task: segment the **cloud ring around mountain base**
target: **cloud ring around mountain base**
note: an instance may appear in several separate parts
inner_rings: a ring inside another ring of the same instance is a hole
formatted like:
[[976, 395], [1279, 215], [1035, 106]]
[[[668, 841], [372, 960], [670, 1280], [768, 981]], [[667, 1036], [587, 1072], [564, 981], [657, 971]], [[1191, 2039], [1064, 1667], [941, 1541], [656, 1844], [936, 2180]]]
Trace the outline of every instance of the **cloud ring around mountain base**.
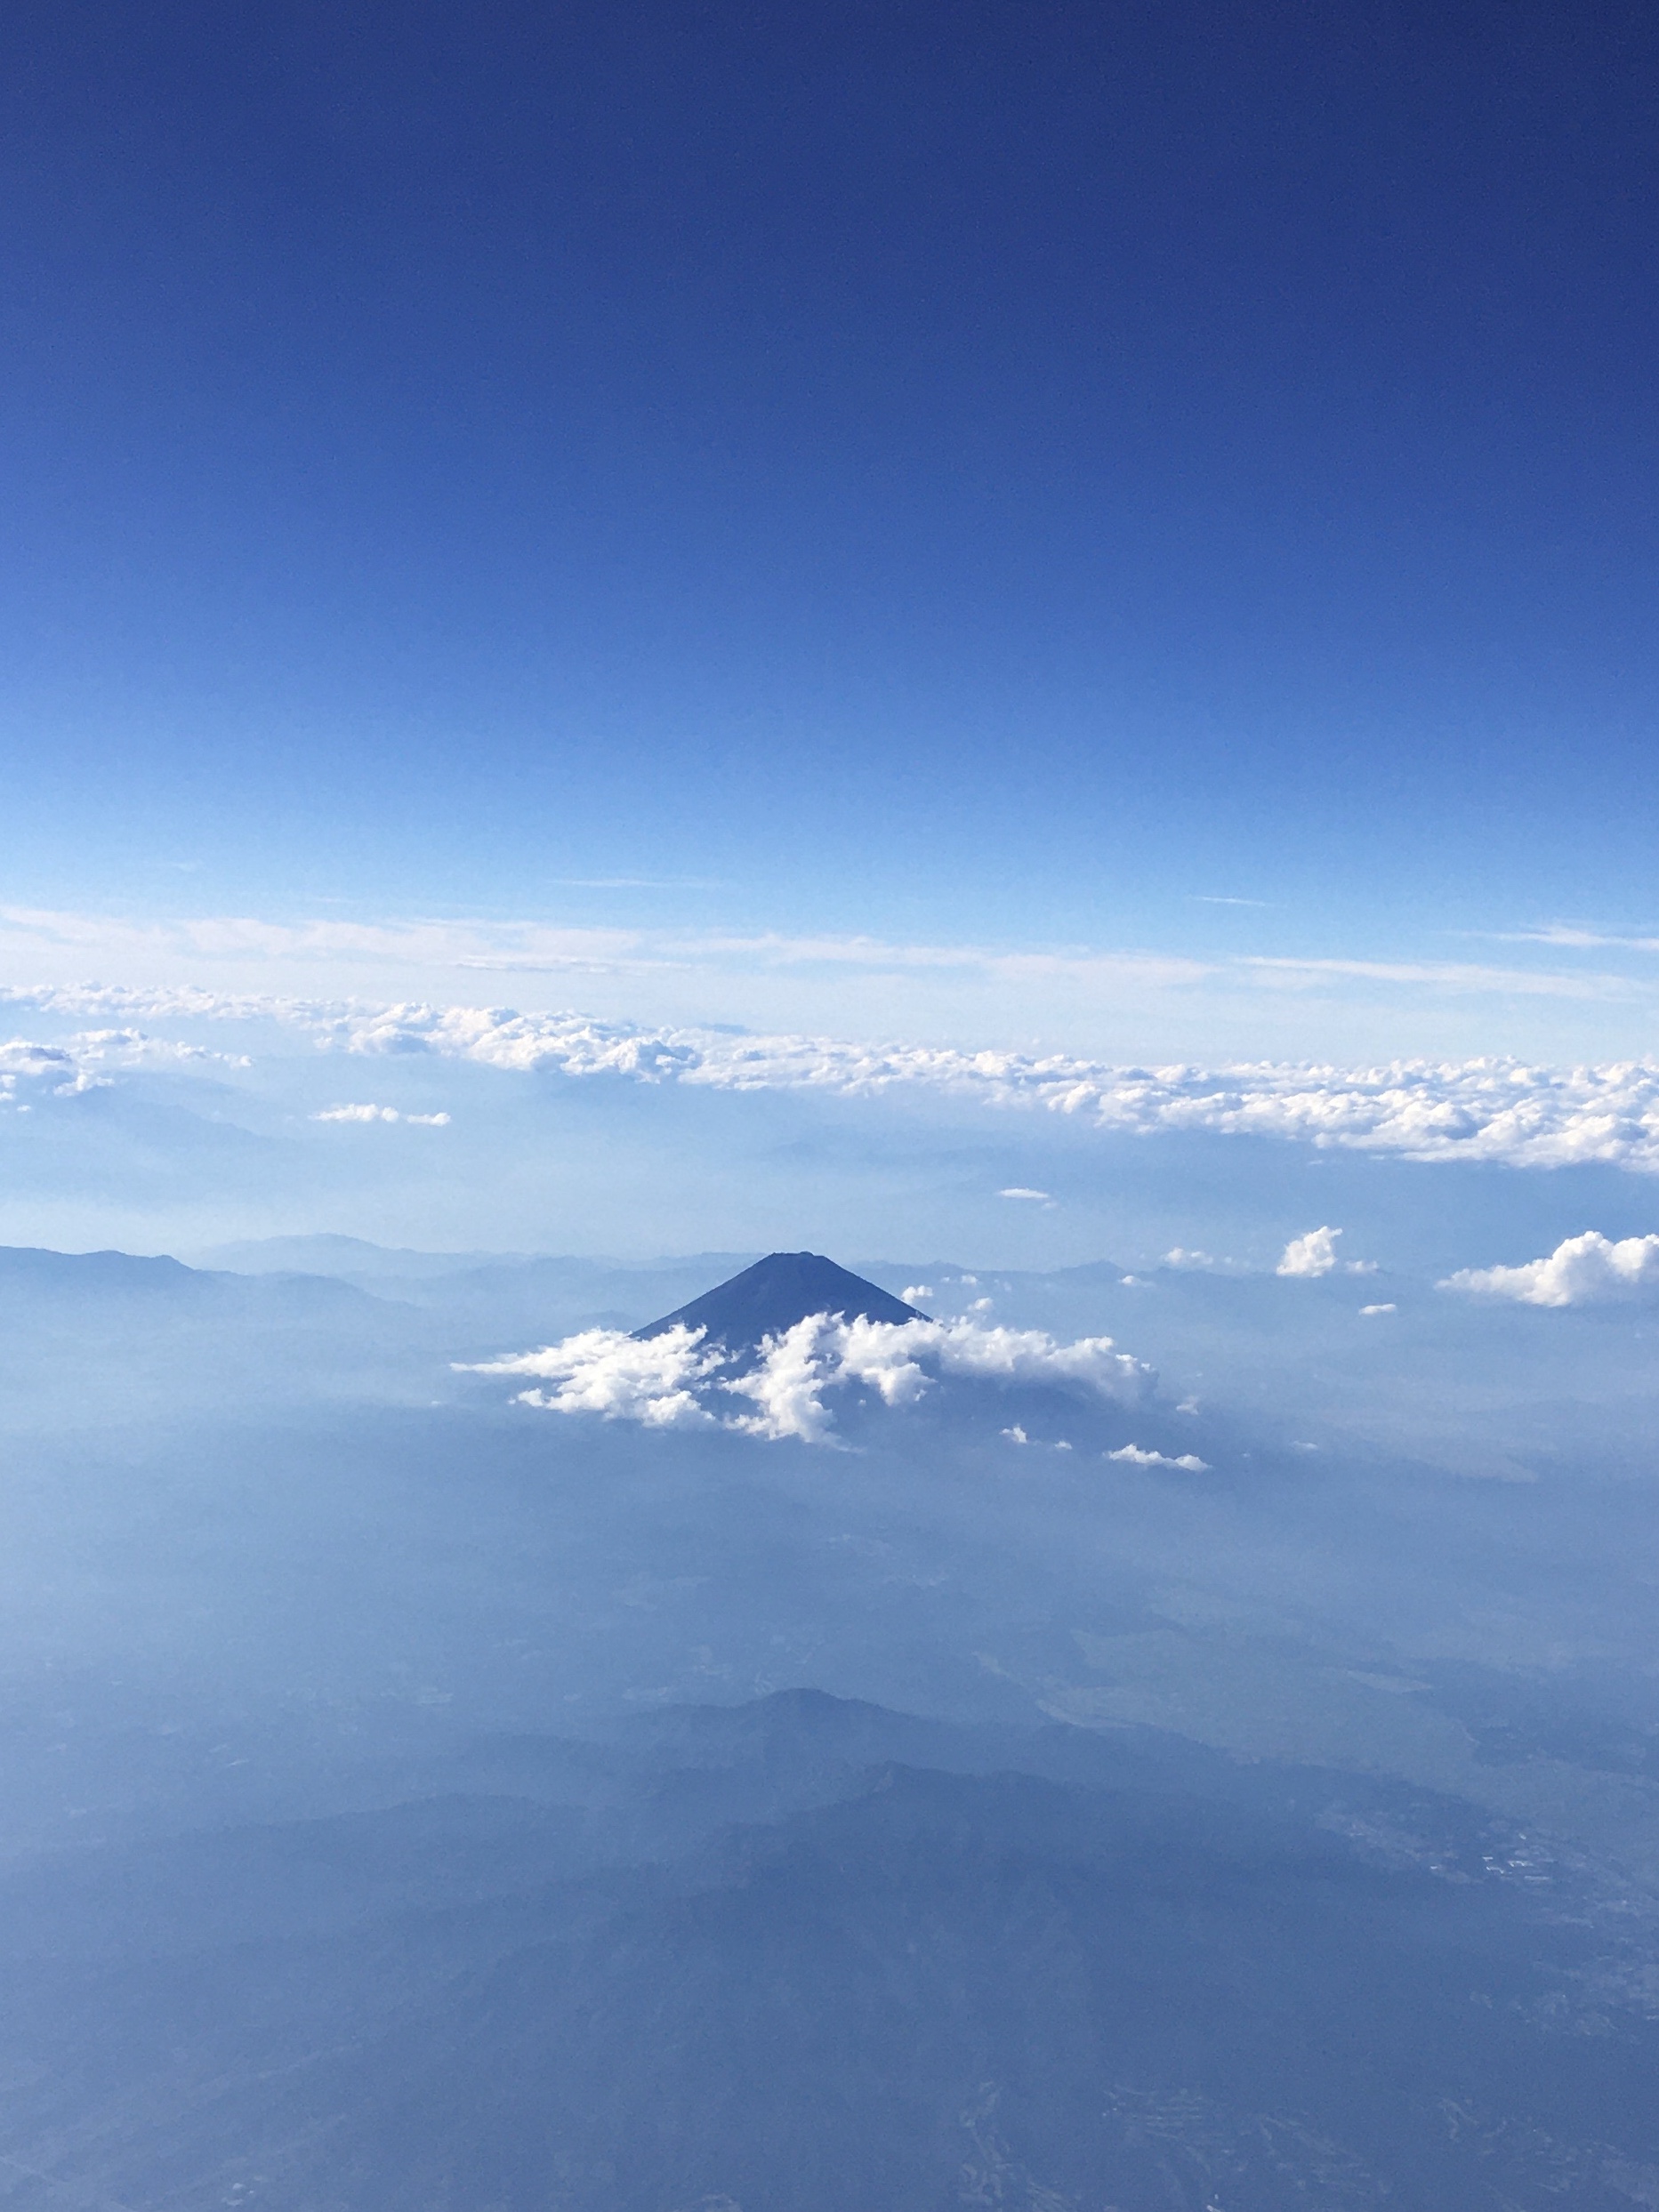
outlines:
[[1044, 1385], [1099, 1400], [1130, 1404], [1140, 1402], [1155, 1383], [1154, 1371], [1101, 1336], [1060, 1343], [1044, 1331], [985, 1325], [966, 1320], [891, 1323], [819, 1313], [764, 1339], [753, 1357], [736, 1355], [683, 1324], [644, 1340], [616, 1330], [590, 1329], [552, 1346], [489, 1362], [464, 1363], [463, 1371], [535, 1378], [537, 1384], [517, 1394], [521, 1404], [563, 1414], [588, 1413], [664, 1429], [719, 1428], [768, 1439], [831, 1444], [838, 1440], [833, 1394], [861, 1389], [893, 1407], [909, 1404], [952, 1378], [1011, 1385]]

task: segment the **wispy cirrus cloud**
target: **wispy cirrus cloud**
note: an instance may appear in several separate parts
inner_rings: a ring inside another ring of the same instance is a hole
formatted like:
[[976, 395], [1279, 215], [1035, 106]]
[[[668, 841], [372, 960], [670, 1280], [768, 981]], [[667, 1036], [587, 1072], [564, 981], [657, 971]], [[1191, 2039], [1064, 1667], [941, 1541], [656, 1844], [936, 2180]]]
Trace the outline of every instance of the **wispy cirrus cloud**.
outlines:
[[[181, 961], [235, 968], [374, 969], [388, 972], [630, 975], [813, 973], [974, 978], [1016, 986], [1059, 983], [1081, 990], [1307, 989], [1344, 983], [1367, 983], [1457, 996], [1619, 997], [1647, 987], [1625, 975], [1451, 961], [1365, 959], [1266, 953], [1200, 956], [1148, 948], [1074, 945], [1021, 947], [895, 940], [867, 933], [746, 932], [444, 916], [358, 919], [332, 915], [282, 921], [246, 914], [143, 919], [0, 905], [0, 951], [9, 958], [80, 956], [107, 967], [140, 961], [151, 976]], [[1505, 942], [1652, 951], [1659, 940], [1553, 925], [1536, 930], [1494, 934]], [[1203, 903], [1269, 911], [1266, 902], [1203, 894]], [[592, 880], [578, 888], [620, 888], [632, 880]]]
[[427, 971], [623, 974], [712, 969], [744, 971], [829, 969], [988, 976], [1013, 983], [1059, 977], [1083, 982], [1131, 981], [1169, 987], [1200, 983], [1214, 972], [1214, 963], [1176, 954], [1081, 948], [1021, 950], [974, 945], [897, 942], [869, 935], [663, 930], [462, 918], [356, 921], [331, 916], [289, 921], [249, 916], [205, 916], [143, 921], [12, 905], [0, 907], [0, 945], [15, 959], [30, 952], [93, 955], [104, 962], [141, 961], [150, 972], [178, 959], [257, 966], [280, 961], [323, 969], [369, 963]]
[[1532, 929], [1502, 933], [1497, 941], [1542, 945], [1571, 950], [1621, 950], [1648, 953], [1659, 953], [1659, 936], [1604, 929], [1580, 924], [1557, 922]]
[[1647, 997], [1649, 988], [1636, 979], [1615, 973], [1604, 974], [1497, 967], [1483, 963], [1452, 961], [1394, 961], [1284, 955], [1240, 955], [1236, 964], [1240, 969], [1290, 987], [1306, 987], [1341, 981], [1421, 987], [1452, 995], [1493, 995], [1582, 1000], [1588, 997], [1623, 1000]]

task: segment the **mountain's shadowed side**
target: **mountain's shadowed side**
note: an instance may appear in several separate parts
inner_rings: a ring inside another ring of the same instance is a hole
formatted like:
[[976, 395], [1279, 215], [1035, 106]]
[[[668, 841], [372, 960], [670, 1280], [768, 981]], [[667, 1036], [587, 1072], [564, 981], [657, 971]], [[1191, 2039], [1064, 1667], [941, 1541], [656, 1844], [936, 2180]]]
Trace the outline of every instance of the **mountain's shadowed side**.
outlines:
[[679, 1325], [706, 1331], [708, 1339], [737, 1350], [758, 1347], [766, 1336], [777, 1336], [809, 1315], [823, 1313], [897, 1324], [927, 1318], [919, 1310], [823, 1256], [809, 1252], [773, 1252], [699, 1298], [633, 1332], [639, 1339], [649, 1339]]

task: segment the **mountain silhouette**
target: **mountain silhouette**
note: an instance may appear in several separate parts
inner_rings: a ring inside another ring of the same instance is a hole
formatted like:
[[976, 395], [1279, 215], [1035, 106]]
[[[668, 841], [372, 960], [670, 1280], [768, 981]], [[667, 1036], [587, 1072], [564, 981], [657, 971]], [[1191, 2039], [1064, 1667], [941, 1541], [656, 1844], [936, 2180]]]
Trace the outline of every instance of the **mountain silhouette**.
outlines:
[[898, 1324], [927, 1317], [913, 1307], [823, 1256], [804, 1252], [774, 1252], [700, 1297], [634, 1332], [638, 1339], [648, 1339], [680, 1325], [705, 1331], [709, 1340], [720, 1342], [734, 1351], [756, 1347], [766, 1336], [780, 1334], [808, 1315], [821, 1313]]

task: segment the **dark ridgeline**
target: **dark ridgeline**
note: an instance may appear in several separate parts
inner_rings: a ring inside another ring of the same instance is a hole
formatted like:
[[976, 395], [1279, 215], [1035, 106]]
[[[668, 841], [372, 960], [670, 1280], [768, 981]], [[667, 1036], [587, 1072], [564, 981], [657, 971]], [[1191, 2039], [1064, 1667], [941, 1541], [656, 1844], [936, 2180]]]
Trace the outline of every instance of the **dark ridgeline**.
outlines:
[[809, 1315], [823, 1313], [896, 1324], [927, 1318], [914, 1307], [819, 1254], [802, 1252], [774, 1252], [693, 1301], [633, 1332], [637, 1339], [648, 1340], [681, 1324], [706, 1331], [709, 1340], [737, 1350], [756, 1347], [766, 1336], [780, 1334]]
[[669, 1707], [576, 1741], [517, 1734], [455, 1746], [421, 1769], [414, 1800], [359, 1812], [80, 1846], [0, 1873], [0, 2063], [7, 2079], [0, 2178], [6, 2212], [120, 2203], [136, 2212], [948, 2212], [967, 2204], [1019, 2212], [1623, 2212], [1655, 2202], [1657, 2023], [1608, 2000], [1605, 1944], [1585, 1891], [1494, 1879], [1485, 1809], [1387, 1778], [1240, 1761], [1156, 1732], [954, 1725], [798, 1690], [734, 1708]]

